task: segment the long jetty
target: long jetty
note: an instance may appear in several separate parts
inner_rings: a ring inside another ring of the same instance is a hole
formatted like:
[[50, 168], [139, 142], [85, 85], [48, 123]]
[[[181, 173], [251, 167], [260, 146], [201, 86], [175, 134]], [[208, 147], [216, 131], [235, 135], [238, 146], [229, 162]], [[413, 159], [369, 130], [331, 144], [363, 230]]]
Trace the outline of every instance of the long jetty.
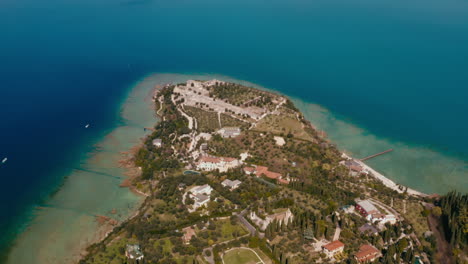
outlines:
[[365, 161], [381, 155], [388, 153], [394, 150], [392, 149], [388, 149], [388, 150], [372, 155], [366, 157], [362, 159], [359, 160], [361, 161]]

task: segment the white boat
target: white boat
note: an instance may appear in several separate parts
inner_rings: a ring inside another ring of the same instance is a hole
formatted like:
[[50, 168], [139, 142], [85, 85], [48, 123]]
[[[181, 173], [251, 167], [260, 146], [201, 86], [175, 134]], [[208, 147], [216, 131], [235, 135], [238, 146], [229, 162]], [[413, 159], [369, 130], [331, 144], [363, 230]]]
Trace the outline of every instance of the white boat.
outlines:
[[6, 157], [2, 160], [2, 164], [6, 163], [8, 159]]
[[87, 124], [86, 123], [85, 128], [87, 128], [91, 125]]

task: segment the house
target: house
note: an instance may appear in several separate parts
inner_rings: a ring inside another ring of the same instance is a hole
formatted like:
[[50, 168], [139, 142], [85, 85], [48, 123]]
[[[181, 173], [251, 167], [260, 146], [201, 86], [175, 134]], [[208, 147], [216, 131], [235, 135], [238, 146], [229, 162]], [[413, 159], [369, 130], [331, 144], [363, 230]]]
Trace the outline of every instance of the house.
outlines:
[[289, 208], [287, 209], [281, 208], [283, 209], [275, 209], [276, 213], [269, 215], [266, 216], [265, 219], [260, 218], [254, 211], [251, 211], [249, 217], [259, 228], [261, 231], [265, 230], [270, 223], [276, 220], [277, 221], [282, 224], [288, 224], [293, 219], [293, 215]]
[[200, 146], [200, 150], [202, 151], [206, 151], [208, 148], [208, 144], [206, 143], [202, 143]]
[[234, 158], [224, 157], [220, 157], [204, 156], [199, 159], [199, 160], [197, 164], [198, 169], [207, 171], [218, 170], [221, 172], [225, 172], [232, 168], [238, 167], [241, 164], [240, 161]]
[[162, 146], [162, 140], [158, 138], [157, 139], [153, 139], [152, 144], [154, 145], [152, 146], [158, 147], [158, 148]]
[[364, 172], [364, 168], [359, 163], [354, 160], [346, 160], [344, 163], [344, 164], [350, 171], [350, 175], [352, 176], [356, 176]]
[[195, 210], [203, 206], [209, 202], [210, 200], [210, 196], [203, 194], [194, 194], [196, 195], [191, 195], [191, 197], [194, 201], [194, 206]]
[[[285, 178], [279, 173], [269, 171], [268, 167], [262, 166], [255, 166], [254, 169], [253, 173], [258, 177], [264, 176], [268, 178], [277, 180], [278, 183], [283, 184], [289, 184], [290, 181], [289, 178]], [[250, 169], [252, 167], [246, 167]], [[247, 173], [250, 174], [251, 172]], [[245, 172], [245, 167], [244, 170]]]
[[379, 231], [376, 227], [368, 223], [367, 223], [358, 228], [358, 229], [361, 234], [373, 235], [377, 235]]
[[250, 175], [254, 173], [255, 173], [255, 169], [254, 167], [250, 167], [248, 166], [243, 168], [244, 173], [248, 174], [246, 175]]
[[322, 246], [322, 251], [330, 258], [334, 256], [339, 253], [343, 252], [345, 246], [341, 241], [337, 240]]
[[190, 189], [190, 191], [193, 195], [200, 194], [210, 195], [213, 189], [212, 189], [210, 185], [206, 184], [205, 185], [197, 186], [194, 187]]
[[142, 253], [139, 245], [137, 244], [127, 244], [126, 247], [125, 256], [132, 262], [138, 264], [143, 263], [142, 261], [144, 257], [143, 253]]
[[182, 231], [183, 231], [183, 235], [182, 239], [185, 244], [189, 244], [193, 236], [196, 236], [195, 230], [190, 226], [189, 227], [183, 228]]
[[230, 181], [232, 180], [227, 179], [223, 181], [222, 184], [223, 187], [227, 187], [231, 189], [232, 190], [233, 190], [239, 187], [242, 182], [238, 180]]
[[380, 214], [380, 211], [368, 200], [361, 200], [363, 201], [358, 201], [355, 207], [358, 212], [368, 220], [371, 220], [373, 214], [377, 216], [377, 214]]
[[224, 127], [217, 131], [223, 138], [228, 138], [235, 137], [241, 134], [241, 129], [238, 127]]
[[355, 254], [355, 258], [358, 262], [363, 263], [367, 263], [372, 262], [376, 259], [380, 257], [381, 257], [381, 252], [377, 249], [371, 245], [365, 244], [367, 245], [362, 245], [359, 249], [359, 251]]
[[386, 215], [386, 214], [381, 213], [369, 200], [363, 200], [358, 202], [357, 201], [356, 207], [355, 205], [356, 210], [360, 212], [367, 220], [373, 222], [373, 223], [378, 221], [382, 224], [388, 223], [393, 224], [395, 224], [397, 220], [395, 216], [391, 214]]

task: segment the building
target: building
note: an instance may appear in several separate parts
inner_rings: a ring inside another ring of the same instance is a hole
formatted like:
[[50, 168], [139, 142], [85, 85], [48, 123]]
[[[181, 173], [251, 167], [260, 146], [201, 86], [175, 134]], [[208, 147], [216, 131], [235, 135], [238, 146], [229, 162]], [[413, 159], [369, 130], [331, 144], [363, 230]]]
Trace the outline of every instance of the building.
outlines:
[[358, 228], [358, 229], [361, 234], [373, 235], [377, 235], [379, 232], [379, 230], [374, 226], [368, 223], [367, 223]]
[[241, 129], [238, 127], [224, 127], [217, 131], [223, 138], [228, 138], [235, 137], [241, 134]]
[[255, 173], [255, 169], [254, 167], [250, 167], [248, 166], [243, 168], [244, 173], [248, 174], [246, 175], [250, 175], [254, 173]]
[[193, 195], [200, 194], [211, 195], [212, 190], [213, 190], [210, 185], [206, 184], [205, 185], [197, 186], [194, 187], [190, 189], [190, 191]]
[[154, 145], [152, 146], [158, 147], [158, 148], [162, 146], [162, 140], [158, 138], [157, 139], [153, 139], [152, 144]]
[[144, 257], [143, 253], [142, 253], [139, 245], [137, 244], [127, 244], [126, 247], [125, 255], [126, 255], [129, 264], [139, 264], [143, 263], [143, 259]]
[[238, 180], [230, 181], [232, 180], [227, 179], [222, 182], [222, 186], [224, 187], [231, 188], [229, 189], [233, 190], [239, 187], [242, 182]]
[[377, 249], [371, 245], [365, 244], [367, 245], [362, 245], [359, 249], [359, 251], [355, 254], [355, 258], [358, 262], [363, 263], [367, 263], [372, 262], [376, 259], [380, 257], [381, 257], [381, 252]]
[[200, 146], [200, 150], [203, 151], [209, 150], [208, 149], [208, 144], [206, 143], [202, 143]]
[[182, 239], [185, 244], [189, 244], [192, 238], [192, 237], [196, 236], [195, 230], [190, 226], [182, 229], [183, 233]]
[[322, 251], [330, 258], [344, 251], [344, 246], [345, 246], [341, 241], [337, 240], [323, 246], [322, 247]]
[[293, 215], [289, 208], [284, 210], [284, 208], [282, 209], [276, 209], [276, 213], [269, 215], [267, 215], [264, 220], [260, 217], [253, 211], [250, 212], [249, 217], [259, 228], [261, 231], [265, 230], [270, 223], [276, 220], [277, 221], [282, 224], [288, 224], [293, 219]]
[[378, 221], [382, 224], [388, 223], [393, 224], [395, 224], [397, 220], [395, 216], [393, 214], [389, 214], [387, 215], [382, 213], [368, 200], [363, 200], [358, 202], [357, 201], [356, 207], [355, 205], [356, 210], [360, 212], [367, 220], [373, 222], [373, 223]]
[[238, 167], [240, 165], [240, 161], [234, 158], [224, 157], [220, 157], [205, 156], [201, 157], [197, 164], [197, 168], [201, 170], [209, 171], [218, 170], [221, 172], [225, 172], [232, 168]]
[[370, 220], [371, 220], [373, 214], [377, 216], [381, 212], [368, 200], [361, 200], [363, 201], [358, 201], [355, 207], [358, 212], [367, 219]]
[[344, 163], [344, 164], [350, 171], [350, 175], [355, 176], [356, 176], [364, 172], [364, 168], [359, 163], [354, 160], [346, 160]]
[[194, 194], [196, 195], [191, 195], [191, 197], [194, 201], [194, 206], [193, 206], [195, 210], [203, 206], [209, 202], [210, 200], [210, 196], [203, 194]]

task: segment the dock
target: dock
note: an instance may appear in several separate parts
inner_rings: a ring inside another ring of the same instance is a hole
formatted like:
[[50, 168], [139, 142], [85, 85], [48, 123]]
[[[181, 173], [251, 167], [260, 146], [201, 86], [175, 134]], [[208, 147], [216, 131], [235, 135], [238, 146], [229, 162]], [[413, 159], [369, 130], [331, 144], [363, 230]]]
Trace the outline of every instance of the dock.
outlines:
[[381, 155], [388, 153], [392, 151], [393, 151], [393, 149], [390, 149], [386, 150], [382, 152], [372, 155], [366, 157], [362, 159], [359, 160], [361, 161], [365, 161]]

